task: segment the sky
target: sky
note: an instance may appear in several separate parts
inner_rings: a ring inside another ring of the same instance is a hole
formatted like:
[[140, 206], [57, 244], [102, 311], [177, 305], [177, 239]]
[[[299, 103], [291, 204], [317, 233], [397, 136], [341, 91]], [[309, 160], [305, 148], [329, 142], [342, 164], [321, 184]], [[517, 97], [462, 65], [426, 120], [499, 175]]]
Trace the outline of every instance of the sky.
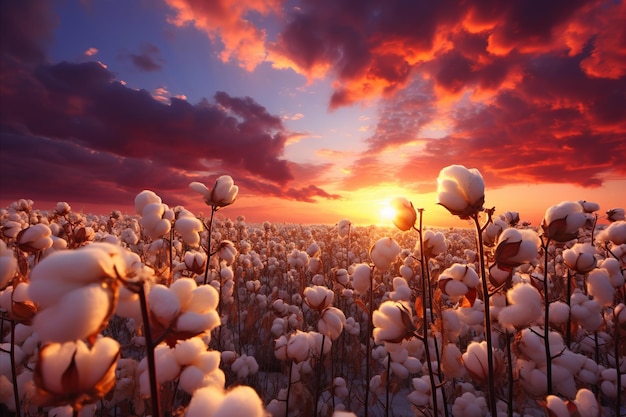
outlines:
[[35, 209], [52, 210], [59, 201], [69, 202], [73, 210], [103, 215], [115, 209], [132, 214], [135, 195], [146, 189], [156, 192], [169, 207], [181, 205], [197, 214], [211, 211], [188, 185], [195, 180], [211, 186], [219, 175], [231, 175], [239, 189], [238, 201], [221, 212], [227, 218], [243, 216], [250, 222], [333, 224], [346, 218], [357, 224], [386, 224], [380, 213], [393, 197], [405, 197], [424, 212], [424, 224], [440, 227], [466, 225], [437, 204], [436, 179], [441, 169], [453, 163], [480, 170], [486, 185], [485, 207], [519, 212], [522, 219], [538, 226], [547, 208], [567, 199], [598, 202], [601, 214], [612, 208], [626, 206], [626, 24], [626, 1], [604, 0], [464, 0], [31, 0], [0, 0], [0, 208], [20, 198], [33, 199]]

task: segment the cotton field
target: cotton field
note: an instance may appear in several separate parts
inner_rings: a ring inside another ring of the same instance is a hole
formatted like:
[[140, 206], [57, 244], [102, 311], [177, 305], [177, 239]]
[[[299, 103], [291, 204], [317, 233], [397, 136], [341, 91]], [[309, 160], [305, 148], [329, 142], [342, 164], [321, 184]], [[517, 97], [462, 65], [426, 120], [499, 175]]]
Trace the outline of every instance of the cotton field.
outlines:
[[238, 189], [230, 175], [220, 177], [212, 184], [190, 183], [189, 193], [206, 202], [210, 215], [202, 218], [182, 207], [169, 207], [165, 198], [145, 189], [134, 198], [135, 213], [98, 215], [74, 212], [67, 201], [45, 209], [25, 198], [0, 210], [0, 319], [2, 342], [0, 349], [0, 414], [23, 416], [176, 416], [201, 417], [496, 416], [618, 416], [626, 414], [626, 225], [623, 208], [603, 207], [588, 201], [566, 201], [547, 207], [541, 226], [531, 226], [512, 211], [501, 213], [485, 207], [486, 187], [479, 171], [455, 165], [444, 168], [437, 179], [439, 204], [472, 228], [429, 229], [427, 213], [402, 195], [390, 202], [396, 213], [391, 227], [358, 227], [341, 218], [335, 225], [250, 224], [242, 217], [233, 220], [222, 216], [219, 209], [236, 203]]

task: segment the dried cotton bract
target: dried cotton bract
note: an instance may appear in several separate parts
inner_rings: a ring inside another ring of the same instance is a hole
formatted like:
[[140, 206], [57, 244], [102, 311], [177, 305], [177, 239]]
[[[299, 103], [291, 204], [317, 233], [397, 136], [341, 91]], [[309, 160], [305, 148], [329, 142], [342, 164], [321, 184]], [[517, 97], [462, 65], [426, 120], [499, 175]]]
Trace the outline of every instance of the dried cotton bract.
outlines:
[[437, 191], [438, 195], [437, 199], [439, 204], [445, 207], [451, 214], [457, 215], [464, 220], [482, 211], [485, 198], [485, 184], [481, 174], [476, 168], [468, 169], [461, 165], [452, 165], [442, 169], [439, 174], [437, 181], [438, 186]]

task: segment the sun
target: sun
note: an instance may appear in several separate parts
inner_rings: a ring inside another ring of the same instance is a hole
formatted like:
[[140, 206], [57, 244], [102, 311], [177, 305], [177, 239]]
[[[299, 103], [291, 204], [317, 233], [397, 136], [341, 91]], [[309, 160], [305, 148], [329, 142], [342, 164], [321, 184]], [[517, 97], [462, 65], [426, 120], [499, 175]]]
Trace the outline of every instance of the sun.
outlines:
[[382, 222], [386, 224], [391, 222], [394, 218], [396, 215], [396, 210], [388, 204], [383, 206], [380, 210], [380, 217]]

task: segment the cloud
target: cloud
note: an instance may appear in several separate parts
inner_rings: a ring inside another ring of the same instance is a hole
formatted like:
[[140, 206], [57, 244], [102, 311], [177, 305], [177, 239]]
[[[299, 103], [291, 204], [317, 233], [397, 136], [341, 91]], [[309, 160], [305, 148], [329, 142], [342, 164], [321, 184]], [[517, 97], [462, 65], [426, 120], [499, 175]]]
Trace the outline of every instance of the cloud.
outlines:
[[58, 24], [58, 20], [52, 12], [52, 6], [50, 2], [34, 0], [26, 0], [18, 2], [8, 1], [0, 2], [0, 50], [3, 56], [11, 56], [23, 62], [37, 63], [45, 61], [46, 56], [45, 47], [53, 38], [53, 32]]
[[155, 45], [151, 43], [146, 43], [140, 46], [140, 52], [137, 54], [131, 53], [127, 55], [135, 67], [141, 71], [150, 72], [158, 71], [162, 69], [163, 58], [160, 57], [160, 49]]
[[3, 196], [16, 196], [27, 190], [39, 196], [49, 196], [58, 190], [83, 196], [86, 202], [106, 202], [115, 189], [119, 199], [132, 197], [143, 188], [174, 191], [186, 188], [190, 181], [210, 182], [210, 177], [216, 173], [227, 172], [236, 177], [254, 177], [253, 190], [268, 191], [275, 196], [303, 201], [315, 201], [316, 197], [335, 199], [339, 197], [312, 186], [297, 188], [288, 185], [294, 180], [292, 169], [282, 155], [289, 132], [285, 129], [279, 116], [273, 115], [250, 97], [233, 97], [224, 92], [215, 93], [214, 104], [205, 99], [195, 105], [175, 97], [166, 105], [146, 91], [131, 88], [118, 81], [105, 66], [97, 62], [42, 64], [33, 70], [14, 61], [3, 62], [9, 88], [2, 88], [0, 100], [0, 138], [3, 150], [0, 172], [3, 179]]
[[265, 40], [267, 31], [258, 27], [253, 23], [254, 17], [267, 15], [271, 12], [277, 13], [280, 9], [282, 3], [278, 0], [256, 0], [243, 2], [236, 0], [166, 0], [167, 4], [173, 9], [174, 15], [169, 18], [169, 22], [177, 26], [192, 24], [197, 28], [206, 32], [215, 43], [221, 42], [223, 47], [220, 56], [223, 62], [235, 61], [242, 67], [250, 71], [265, 60], [266, 54]]

